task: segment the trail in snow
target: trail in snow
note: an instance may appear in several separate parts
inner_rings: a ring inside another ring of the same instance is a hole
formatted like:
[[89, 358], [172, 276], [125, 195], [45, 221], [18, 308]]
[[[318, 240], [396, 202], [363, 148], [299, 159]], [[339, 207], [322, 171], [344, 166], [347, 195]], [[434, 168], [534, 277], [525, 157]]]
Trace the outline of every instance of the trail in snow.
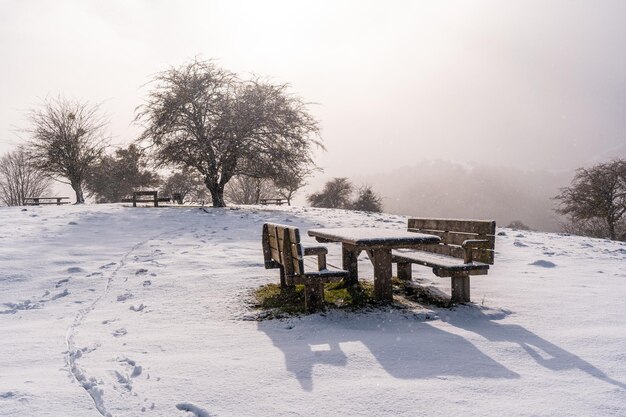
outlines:
[[[99, 386], [98, 381], [94, 378], [90, 378], [84, 371], [79, 368], [77, 362], [87, 350], [83, 349], [76, 349], [75, 342], [75, 338], [78, 327], [82, 324], [85, 318], [108, 293], [115, 278], [120, 270], [124, 267], [129, 256], [147, 243], [162, 236], [175, 232], [174, 229], [166, 232], [162, 232], [136, 244], [127, 252], [123, 256], [117, 264], [117, 266], [108, 277], [103, 292], [87, 307], [78, 312], [68, 330], [66, 337], [66, 344], [67, 348], [66, 363], [71, 373], [78, 383], [88, 392], [100, 414], [105, 417], [112, 417], [112, 413], [108, 412], [104, 404], [103, 391]], [[100, 267], [105, 269], [116, 264], [112, 262]], [[176, 229], [180, 232], [183, 229]], [[114, 334], [115, 337], [120, 334]]]

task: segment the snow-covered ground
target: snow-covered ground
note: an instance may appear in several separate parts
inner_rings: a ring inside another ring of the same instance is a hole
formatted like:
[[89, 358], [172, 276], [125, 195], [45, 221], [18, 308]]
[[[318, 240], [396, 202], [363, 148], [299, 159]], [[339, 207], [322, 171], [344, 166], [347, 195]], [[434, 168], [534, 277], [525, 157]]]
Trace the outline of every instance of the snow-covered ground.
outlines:
[[[230, 209], [164, 208], [127, 208], [115, 204], [60, 207], [0, 208], [0, 416], [9, 416], [429, 416], [626, 416], [626, 244], [588, 238], [498, 229], [496, 262], [487, 276], [471, 278], [474, 304], [450, 310], [427, 307], [410, 310], [387, 308], [361, 313], [333, 312], [283, 320], [254, 321], [247, 300], [250, 290], [264, 283], [278, 281], [278, 271], [263, 269], [260, 236], [263, 221], [290, 223], [304, 229], [322, 226], [366, 226], [404, 228], [405, 217], [307, 208], [248, 208]], [[414, 266], [414, 275], [448, 292], [449, 279], [438, 279], [427, 269]], [[371, 277], [371, 266], [364, 255], [359, 270]], [[339, 263], [339, 246], [329, 245], [333, 263]]]

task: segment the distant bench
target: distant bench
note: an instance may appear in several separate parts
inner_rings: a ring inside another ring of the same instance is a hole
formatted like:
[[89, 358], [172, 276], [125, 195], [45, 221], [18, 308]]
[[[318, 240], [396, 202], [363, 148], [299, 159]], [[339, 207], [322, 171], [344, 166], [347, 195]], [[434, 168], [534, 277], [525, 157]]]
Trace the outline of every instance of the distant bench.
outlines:
[[128, 198], [122, 199], [122, 202], [133, 202], [133, 207], [137, 207], [137, 203], [153, 203], [154, 207], [158, 207], [158, 202], [170, 202], [172, 198], [168, 197], [158, 197], [158, 191], [134, 191], [132, 199]]
[[30, 206], [45, 205], [57, 205], [68, 204], [71, 202], [62, 200], [69, 200], [69, 197], [26, 197], [24, 200], [24, 205]]
[[392, 262], [397, 264], [398, 278], [405, 280], [411, 280], [412, 271], [410, 266], [414, 263], [432, 268], [434, 274], [440, 277], [451, 277], [451, 284], [452, 302], [458, 302], [462, 303], [470, 301], [470, 275], [486, 275], [490, 265], [494, 264], [495, 233], [496, 227], [495, 221], [471, 220], [434, 219], [415, 218], [408, 220], [408, 231], [431, 234], [441, 237], [441, 243], [437, 245], [425, 245], [417, 250], [399, 249], [392, 251]]
[[[312, 313], [324, 306], [324, 284], [330, 282], [336, 282], [349, 276], [349, 272], [335, 267], [326, 263], [327, 248], [323, 246], [310, 246], [306, 247], [301, 244], [299, 229], [294, 227], [270, 223], [264, 223], [262, 233], [262, 244], [266, 269], [280, 268], [280, 276], [281, 290], [296, 285], [304, 285], [305, 293], [305, 310]], [[305, 256], [317, 255], [316, 271], [305, 272], [304, 267]]]
[[271, 205], [269, 204], [278, 205], [287, 204], [289, 200], [282, 198], [267, 198], [263, 199], [260, 199], [259, 202], [262, 205]]

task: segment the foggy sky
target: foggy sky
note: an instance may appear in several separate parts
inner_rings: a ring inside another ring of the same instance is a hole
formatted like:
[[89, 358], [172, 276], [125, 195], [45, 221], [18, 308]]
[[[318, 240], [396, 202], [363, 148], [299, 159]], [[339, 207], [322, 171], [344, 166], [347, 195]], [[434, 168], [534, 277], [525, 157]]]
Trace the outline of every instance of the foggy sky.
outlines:
[[135, 109], [146, 95], [145, 85], [156, 72], [181, 64], [195, 56], [217, 59], [222, 66], [243, 75], [253, 73], [291, 84], [293, 92], [315, 104], [310, 107], [320, 123], [327, 151], [316, 158], [328, 176], [349, 176], [354, 173], [386, 171], [393, 167], [418, 164], [421, 159], [445, 159], [462, 162], [548, 170], [571, 169], [626, 152], [626, 2], [622, 1], [292, 1], [50, 1], [0, 0], [0, 155], [25, 140], [14, 130], [25, 125], [24, 112], [46, 97], [66, 96], [101, 103], [109, 118], [113, 143], [126, 143], [136, 138], [140, 129], [132, 124]]

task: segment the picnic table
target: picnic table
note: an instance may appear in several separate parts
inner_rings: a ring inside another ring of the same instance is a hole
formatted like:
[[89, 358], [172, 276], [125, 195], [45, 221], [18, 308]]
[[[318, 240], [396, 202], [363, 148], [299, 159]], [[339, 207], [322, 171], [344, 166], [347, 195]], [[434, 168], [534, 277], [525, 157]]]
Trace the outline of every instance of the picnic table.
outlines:
[[403, 230], [361, 227], [353, 228], [328, 228], [312, 229], [308, 231], [308, 235], [315, 238], [319, 242], [340, 242], [342, 246], [342, 255], [343, 269], [350, 272], [348, 281], [353, 284], [358, 283], [358, 257], [361, 251], [366, 251], [374, 269], [374, 296], [377, 301], [392, 302], [392, 250], [403, 248], [418, 248], [424, 245], [440, 243], [441, 239], [435, 235], [411, 232]]

